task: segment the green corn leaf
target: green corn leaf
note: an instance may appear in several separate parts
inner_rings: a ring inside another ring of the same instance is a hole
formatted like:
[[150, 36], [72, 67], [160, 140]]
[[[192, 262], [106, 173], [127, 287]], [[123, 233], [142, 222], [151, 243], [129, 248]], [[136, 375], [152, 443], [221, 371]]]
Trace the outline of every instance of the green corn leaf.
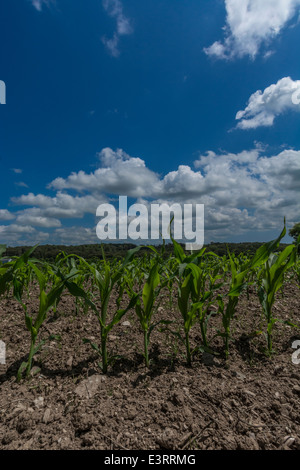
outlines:
[[202, 270], [196, 265], [192, 263], [189, 263], [186, 267], [187, 270], [191, 270], [192, 274], [193, 282], [195, 289], [196, 293], [198, 293], [198, 285], [200, 278], [202, 274]]
[[236, 276], [236, 267], [232, 258], [230, 254], [228, 246], [227, 247], [228, 255], [230, 263], [231, 269], [231, 273], [233, 281], [234, 280]]
[[196, 252], [196, 251], [189, 256], [185, 257], [185, 262], [188, 263], [192, 263], [192, 262], [197, 260], [202, 257], [205, 251], [206, 251], [206, 247], [203, 247], [200, 251]]
[[300, 328], [300, 326], [294, 323], [289, 320], [282, 320], [278, 319], [278, 323], [279, 322], [285, 325], [298, 329]]
[[89, 305], [92, 309], [98, 313], [98, 310], [96, 306], [89, 298], [86, 292], [80, 287], [76, 284], [77, 283], [65, 281], [64, 283], [66, 287], [73, 296], [77, 298], [78, 297], [80, 297], [84, 299], [87, 305]]
[[180, 265], [179, 263], [178, 272], [180, 278], [181, 278], [187, 266], [187, 263], [181, 263]]
[[284, 279], [284, 273], [292, 266], [293, 266], [296, 260], [296, 250], [294, 245], [289, 245], [291, 246], [286, 247], [284, 251], [279, 255], [268, 272], [268, 282], [269, 286], [265, 283], [265, 287], [269, 287], [268, 292], [270, 297], [274, 296], [276, 292], [280, 289], [283, 283]]
[[256, 252], [250, 264], [251, 269], [258, 267], [267, 261], [271, 253], [278, 249], [280, 241], [283, 239], [286, 234], [286, 227], [284, 223], [284, 227], [281, 233], [277, 239], [269, 242], [261, 246]]
[[127, 265], [133, 258], [136, 253], [143, 247], [139, 246], [128, 251], [123, 262], [122, 267], [121, 269]]
[[220, 294], [217, 298], [217, 300], [219, 307], [219, 311], [222, 313], [224, 311], [225, 305], [221, 295]]
[[143, 290], [142, 297], [145, 313], [147, 317], [150, 316], [154, 300], [154, 292], [157, 287], [158, 286], [160, 281], [160, 277], [158, 273], [158, 265], [157, 263], [151, 268], [149, 276], [146, 283], [145, 284]]
[[156, 255], [159, 255], [159, 253], [157, 249], [151, 245], [148, 245], [147, 248], [154, 252]]
[[14, 270], [18, 269], [23, 266], [22, 265], [27, 263], [31, 255], [39, 244], [36, 244], [35, 246], [31, 248], [27, 251], [21, 256], [17, 259], [14, 265]]
[[27, 329], [31, 332], [32, 332], [32, 328], [33, 324], [32, 326], [33, 320], [31, 316], [30, 318], [30, 316], [26, 314], [25, 317], [25, 322]]
[[[272, 262], [271, 270], [270, 270], [272, 273], [272, 267], [275, 271], [277, 266], [281, 266], [287, 259], [292, 253], [294, 251], [295, 253], [295, 247], [294, 245], [290, 245], [286, 247], [275, 260], [273, 264]], [[294, 263], [295, 261], [295, 257], [294, 257], [288, 262], [290, 262]], [[287, 268], [288, 268], [292, 265], [288, 263]]]
[[233, 282], [230, 290], [228, 294], [228, 296], [233, 297], [238, 297], [241, 293], [243, 289], [244, 289], [246, 284], [245, 281], [245, 276], [247, 275], [248, 271], [249, 270], [247, 270], [240, 273], [236, 274], [234, 278], [233, 277]]
[[21, 282], [16, 278], [14, 279], [13, 280], [13, 295], [16, 300], [20, 303], [22, 303], [22, 299], [23, 289], [24, 286], [22, 282]]
[[39, 343], [34, 350], [33, 355], [34, 356], [42, 347], [46, 342], [47, 340], [45, 339], [39, 342]]
[[272, 332], [272, 331], [274, 324], [278, 322], [278, 319], [274, 318], [272, 318], [269, 322], [267, 328], [268, 333], [271, 334]]
[[85, 338], [82, 339], [84, 340], [82, 340], [84, 344], [90, 344], [92, 348], [100, 354], [101, 354], [101, 352], [98, 346], [90, 340]]
[[46, 311], [47, 311], [56, 303], [54, 302], [58, 302], [61, 296], [65, 286], [64, 283], [60, 283], [60, 284], [51, 289], [49, 293], [47, 294], [46, 305]]
[[47, 311], [47, 295], [45, 291], [43, 289], [40, 293], [39, 300], [40, 304], [39, 305], [39, 314], [44, 315]]
[[177, 260], [181, 263], [183, 263], [184, 262], [186, 257], [183, 249], [180, 244], [171, 237], [172, 242], [174, 247], [174, 253]]
[[108, 325], [109, 331], [111, 330], [113, 326], [120, 322], [120, 321], [123, 317], [130, 309], [134, 308], [138, 300], [138, 296], [136, 293], [131, 299], [128, 305], [125, 309], [122, 309], [118, 310], [113, 319], [111, 323]]
[[220, 353], [217, 352], [213, 350], [210, 347], [202, 345], [197, 347], [196, 346], [195, 351], [199, 352], [198, 351], [202, 353], [205, 352], [214, 356], [220, 356]]
[[139, 298], [138, 298], [135, 305], [135, 310], [141, 324], [143, 321], [143, 314], [141, 306], [141, 302], [140, 302]]
[[18, 370], [17, 375], [17, 381], [20, 381], [22, 378], [22, 376], [28, 365], [28, 362], [22, 362], [21, 365]]
[[31, 268], [34, 272], [38, 280], [39, 285], [40, 289], [40, 291], [43, 291], [45, 289], [47, 281], [46, 282], [46, 278], [43, 274], [37, 267], [34, 263], [30, 262], [28, 263]]
[[250, 338], [254, 338], [263, 334], [263, 331], [261, 330], [256, 330], [254, 331], [250, 333], [249, 333], [248, 337]]
[[189, 299], [191, 291], [191, 287], [190, 283], [191, 279], [191, 272], [184, 280], [183, 284], [182, 285], [179, 289], [178, 298], [178, 305], [181, 313], [184, 319], [185, 321], [186, 319], [188, 314], [189, 308]]

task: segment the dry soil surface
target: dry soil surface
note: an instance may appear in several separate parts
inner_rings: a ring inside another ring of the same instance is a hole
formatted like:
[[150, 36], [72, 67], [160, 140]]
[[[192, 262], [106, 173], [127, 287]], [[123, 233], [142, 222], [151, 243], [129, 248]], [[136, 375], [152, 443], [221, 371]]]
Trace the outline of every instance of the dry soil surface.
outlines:
[[[25, 329], [23, 308], [10, 297], [0, 300], [0, 338], [7, 344], [6, 365], [0, 365], [0, 449], [20, 450], [33, 449], [162, 450], [186, 450], [215, 449], [221, 450], [300, 449], [300, 365], [292, 363], [293, 342], [300, 339], [297, 329], [276, 323], [274, 334], [274, 354], [272, 358], [265, 357], [265, 335], [252, 337], [251, 333], [260, 327], [261, 311], [256, 292], [251, 290], [249, 301], [245, 292], [241, 297], [234, 326], [230, 357], [228, 363], [224, 360], [222, 339], [213, 335], [221, 325], [219, 318], [212, 318], [210, 330], [211, 346], [219, 355], [213, 356], [207, 353], [195, 353], [192, 368], [186, 366], [183, 346], [176, 336], [155, 329], [152, 335], [150, 349], [151, 365], [149, 370], [145, 368], [142, 352], [142, 333], [134, 312], [130, 311], [111, 332], [108, 345], [110, 354], [115, 356], [106, 375], [102, 375], [97, 354], [83, 338], [99, 343], [99, 325], [93, 312], [76, 314], [74, 300], [68, 295], [64, 296], [56, 313], [51, 312], [40, 331], [40, 339], [46, 339], [51, 335], [60, 335], [60, 339], [46, 341], [40, 352], [36, 355], [32, 377], [28, 380], [16, 381], [17, 370], [29, 351], [29, 332]], [[279, 292], [274, 309], [275, 317], [300, 323], [300, 290], [296, 285], [286, 284], [283, 293]], [[176, 297], [171, 308], [167, 296], [162, 298], [155, 319], [174, 319], [173, 331], [182, 326], [176, 307]], [[36, 312], [38, 307], [38, 293], [33, 286], [27, 305], [31, 312]], [[196, 324], [190, 333], [193, 348], [202, 342], [199, 328]]]

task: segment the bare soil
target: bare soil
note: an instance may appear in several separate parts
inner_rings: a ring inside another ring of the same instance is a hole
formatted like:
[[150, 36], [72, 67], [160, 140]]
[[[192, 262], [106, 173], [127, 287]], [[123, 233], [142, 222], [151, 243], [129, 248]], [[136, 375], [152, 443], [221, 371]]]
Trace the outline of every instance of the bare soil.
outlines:
[[[7, 343], [6, 365], [0, 365], [0, 450], [54, 450], [58, 449], [73, 450], [83, 449], [94, 450], [216, 450], [265, 450], [282, 449], [300, 450], [300, 365], [292, 363], [293, 341], [300, 339], [299, 330], [277, 323], [274, 329], [274, 355], [269, 359], [265, 353], [266, 340], [264, 335], [250, 336], [253, 331], [259, 329], [261, 321], [261, 310], [256, 293], [253, 289], [248, 300], [246, 293], [242, 293], [235, 321], [229, 361], [225, 362], [221, 337], [212, 338], [221, 324], [220, 318], [211, 318], [211, 348], [220, 355], [213, 356], [207, 353], [195, 353], [192, 368], [186, 366], [183, 346], [177, 337], [157, 329], [152, 333], [150, 350], [151, 366], [149, 370], [145, 368], [143, 354], [143, 336], [134, 312], [130, 311], [111, 332], [108, 344], [110, 354], [115, 356], [107, 375], [102, 374], [97, 353], [82, 338], [99, 343], [99, 326], [93, 312], [76, 314], [74, 301], [68, 294], [63, 297], [56, 313], [51, 312], [40, 331], [40, 339], [46, 339], [51, 335], [60, 335], [60, 339], [45, 342], [40, 352], [36, 355], [32, 377], [18, 383], [16, 379], [18, 368], [28, 355], [30, 342], [29, 332], [25, 329], [23, 308], [10, 297], [0, 301], [0, 339]], [[287, 283], [277, 297], [273, 313], [281, 319], [300, 323], [300, 290], [295, 284]], [[176, 297], [171, 308], [167, 296], [161, 300], [155, 319], [174, 319], [173, 331], [181, 327], [180, 317], [176, 309]], [[38, 309], [38, 292], [33, 286], [28, 304], [31, 313]], [[191, 343], [194, 348], [202, 342], [199, 328], [196, 324], [191, 331]]]

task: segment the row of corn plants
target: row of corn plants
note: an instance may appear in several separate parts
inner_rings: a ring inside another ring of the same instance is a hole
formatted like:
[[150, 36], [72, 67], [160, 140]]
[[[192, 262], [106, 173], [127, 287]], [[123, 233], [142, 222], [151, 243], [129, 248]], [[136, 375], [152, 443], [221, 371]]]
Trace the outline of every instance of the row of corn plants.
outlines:
[[[196, 351], [212, 351], [208, 337], [210, 321], [213, 316], [221, 319], [221, 327], [215, 332], [223, 341], [226, 360], [230, 354], [230, 342], [232, 338], [232, 323], [236, 318], [240, 295], [244, 291], [248, 292], [249, 286], [255, 286], [266, 325], [266, 331], [257, 332], [266, 334], [267, 355], [273, 354], [273, 331], [275, 323], [280, 322], [299, 328], [292, 321], [276, 319], [272, 313], [277, 291], [282, 288], [286, 272], [293, 273], [298, 285], [300, 280], [297, 245], [289, 245], [282, 252], [278, 252], [279, 243], [286, 234], [285, 226], [278, 238], [261, 246], [252, 258], [246, 255], [233, 256], [229, 251], [227, 257], [220, 257], [203, 249], [196, 253], [187, 254], [173, 238], [173, 256], [166, 258], [164, 244], [160, 252], [151, 245], [143, 256], [136, 257], [140, 247], [129, 250], [125, 258], [121, 260], [106, 261], [104, 254], [102, 261], [90, 263], [84, 259], [75, 255], [60, 254], [52, 265], [33, 258], [34, 247], [21, 256], [4, 265], [0, 264], [0, 296], [10, 292], [23, 308], [25, 324], [30, 336], [30, 348], [27, 360], [22, 363], [18, 372], [18, 379], [30, 376], [34, 356], [45, 341], [38, 343], [38, 336], [50, 310], [56, 312], [62, 295], [68, 293], [75, 298], [77, 316], [82, 308], [93, 312], [99, 328], [99, 343], [83, 338], [84, 342], [89, 343], [101, 358], [100, 367], [105, 374], [113, 358], [109, 354], [107, 342], [109, 333], [122, 319], [129, 310], [135, 311], [143, 336], [145, 366], [150, 367], [149, 350], [151, 335], [155, 328], [159, 327], [161, 331], [167, 331], [177, 336], [185, 347], [187, 365], [191, 366]], [[182, 320], [182, 333], [173, 329], [173, 320], [157, 319], [156, 313], [162, 297], [168, 292], [170, 305], [173, 305], [176, 297], [178, 311]], [[39, 294], [38, 313], [29, 312], [26, 301], [31, 285], [36, 284]], [[202, 343], [191, 350], [190, 337], [191, 329], [199, 327]], [[0, 260], [6, 246], [0, 245]]]

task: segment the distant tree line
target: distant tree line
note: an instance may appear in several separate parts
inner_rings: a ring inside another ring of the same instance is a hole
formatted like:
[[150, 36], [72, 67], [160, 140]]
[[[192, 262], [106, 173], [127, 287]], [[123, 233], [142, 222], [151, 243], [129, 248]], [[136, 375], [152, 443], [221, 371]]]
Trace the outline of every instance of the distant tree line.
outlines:
[[[58, 254], [62, 252], [68, 255], [71, 254], [75, 254], [89, 260], [98, 259], [102, 259], [102, 251], [101, 244], [87, 244], [83, 245], [72, 246], [56, 245], [40, 245], [34, 250], [34, 258], [50, 261], [54, 261]], [[206, 251], [210, 251], [220, 256], [227, 255], [228, 250], [236, 255], [241, 253], [253, 255], [262, 244], [263, 243], [250, 243], [246, 242], [242, 243], [219, 243], [216, 242], [206, 245]], [[128, 250], [137, 246], [133, 244], [111, 244], [108, 243], [103, 245], [104, 256], [108, 259], [116, 258], [120, 259], [124, 257]], [[19, 246], [17, 247], [8, 247], [4, 255], [7, 257], [20, 256], [31, 247], [27, 246]], [[165, 256], [169, 256], [173, 251], [173, 246], [171, 242], [165, 245]], [[141, 248], [137, 255], [143, 255], [148, 248]], [[286, 244], [280, 244], [280, 250], [283, 250]], [[156, 246], [156, 249], [160, 250], [161, 246]]]

